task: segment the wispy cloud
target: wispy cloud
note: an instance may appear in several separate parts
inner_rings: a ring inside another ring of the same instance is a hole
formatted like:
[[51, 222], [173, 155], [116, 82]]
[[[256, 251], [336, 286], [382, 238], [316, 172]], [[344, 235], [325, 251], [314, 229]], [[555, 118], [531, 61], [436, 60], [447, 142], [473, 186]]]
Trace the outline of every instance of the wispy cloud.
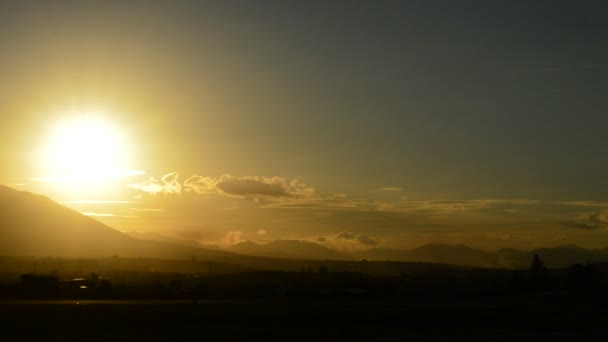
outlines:
[[356, 235], [352, 233], [348, 232], [340, 232], [342, 233], [338, 233], [336, 237], [339, 239], [352, 240], [356, 238]]
[[130, 208], [130, 210], [138, 212], [163, 212], [166, 210], [162, 208]]
[[86, 216], [97, 217], [115, 217], [116, 215], [108, 213], [104, 213], [88, 212], [82, 212], [80, 213]]
[[596, 211], [582, 214], [575, 219], [564, 224], [577, 228], [589, 230], [595, 230], [599, 229], [608, 228], [608, 212], [604, 211]]
[[364, 234], [358, 234], [346, 231], [339, 232], [339, 233], [321, 236], [314, 238], [315, 242], [325, 245], [328, 247], [340, 250], [361, 250], [368, 249], [379, 244], [381, 240]]
[[403, 188], [399, 187], [385, 187], [380, 189], [383, 191], [392, 192], [402, 192], [403, 190]]
[[153, 195], [160, 194], [181, 194], [182, 185], [178, 181], [179, 175], [176, 171], [162, 176], [160, 180], [153, 177], [138, 183], [129, 184], [128, 187], [137, 190]]
[[608, 208], [608, 202], [594, 201], [584, 201], [580, 200], [582, 201], [560, 201], [552, 202], [559, 205], [569, 206], [588, 207]]
[[225, 245], [233, 245], [239, 243], [243, 241], [243, 232], [239, 231], [229, 231], [222, 240], [221, 242]]
[[540, 204], [541, 202], [536, 200], [522, 199], [489, 199], [467, 200], [444, 200], [422, 201], [371, 201], [366, 199], [352, 198], [339, 198], [327, 197], [322, 199], [317, 199], [309, 201], [285, 201], [265, 204], [261, 207], [268, 208], [301, 209], [319, 209], [361, 211], [371, 211], [390, 212], [409, 213], [422, 212], [439, 214], [442, 213], [446, 214], [468, 212], [481, 210], [499, 206], [523, 206]]
[[[367, 246], [374, 246], [378, 244], [379, 242], [380, 241], [367, 235], [359, 235], [349, 232], [341, 232], [336, 235], [335, 234], [335, 239], [342, 240], [356, 241], [362, 245]], [[327, 240], [326, 236], [323, 241], [327, 241]]]
[[367, 235], [360, 235], [357, 237], [357, 241], [362, 244], [368, 246], [374, 246], [378, 244], [380, 242], [376, 239], [372, 238]]
[[67, 201], [62, 203], [65, 204], [137, 204], [142, 202], [133, 201], [117, 200], [74, 200], [72, 201]]

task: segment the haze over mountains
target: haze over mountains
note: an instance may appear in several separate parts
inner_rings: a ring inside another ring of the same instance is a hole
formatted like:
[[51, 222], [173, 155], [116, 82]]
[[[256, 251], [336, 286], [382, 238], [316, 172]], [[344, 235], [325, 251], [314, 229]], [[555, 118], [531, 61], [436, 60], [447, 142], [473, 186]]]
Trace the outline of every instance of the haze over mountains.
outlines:
[[263, 245], [248, 241], [237, 244], [227, 249], [242, 254], [278, 258], [321, 260], [358, 260], [381, 261], [421, 262], [448, 264], [464, 266], [495, 268], [527, 268], [534, 255], [538, 254], [548, 267], [567, 267], [576, 263], [604, 262], [608, 261], [608, 249], [591, 250], [572, 245], [567, 245], [550, 248], [545, 248], [528, 251], [513, 249], [502, 249], [498, 251], [485, 251], [476, 249], [463, 245], [425, 245], [412, 250], [398, 250], [374, 248], [365, 251], [347, 252], [335, 251], [314, 242], [291, 240], [276, 240]]
[[[49, 198], [0, 186], [0, 255], [8, 256], [99, 257], [113, 256], [178, 259], [188, 259], [194, 257], [219, 260], [237, 260], [241, 262], [248, 256], [260, 258], [316, 260], [340, 260], [349, 261], [358, 260], [379, 261], [424, 262], [480, 267], [527, 268], [534, 254], [539, 254], [548, 267], [566, 267], [575, 263], [608, 262], [608, 249], [587, 249], [572, 245], [526, 251], [511, 249], [504, 249], [497, 251], [483, 251], [463, 245], [427, 245], [411, 250], [394, 250], [377, 248], [353, 252], [336, 251], [314, 242], [294, 240], [277, 240], [262, 244], [249, 241], [238, 243], [221, 250], [219, 246], [201, 245], [195, 241], [181, 240], [154, 233], [121, 233], [91, 218], [53, 202]], [[277, 260], [276, 265], [282, 264]]]
[[304, 259], [317, 260], [352, 260], [353, 258], [347, 254], [332, 250], [322, 245], [312, 242], [296, 240], [275, 240], [265, 244], [260, 244], [250, 241], [242, 242], [228, 247], [228, 250], [241, 254], [277, 258]]
[[130, 257], [171, 258], [189, 258], [193, 256], [208, 257], [215, 257], [231, 253], [147, 240], [136, 239], [113, 229], [89, 217], [55, 203], [47, 197], [0, 186], [0, 255], [13, 256], [92, 257], [105, 257], [115, 255]]

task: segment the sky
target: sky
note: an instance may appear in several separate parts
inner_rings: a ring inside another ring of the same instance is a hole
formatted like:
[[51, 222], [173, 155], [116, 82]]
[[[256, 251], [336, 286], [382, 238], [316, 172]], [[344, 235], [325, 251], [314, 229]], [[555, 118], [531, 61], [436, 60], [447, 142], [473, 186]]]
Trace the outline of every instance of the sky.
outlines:
[[608, 23], [605, 19], [608, 8], [604, 1], [128, 1], [25, 1], [0, 1], [0, 173], [0, 184], [42, 194], [122, 231], [155, 232], [205, 243], [227, 245], [246, 240], [303, 239], [339, 249], [412, 248], [428, 243], [465, 244], [484, 249], [525, 248], [573, 244], [589, 247], [605, 247], [608, 225], [608, 160], [605, 155], [608, 144]]

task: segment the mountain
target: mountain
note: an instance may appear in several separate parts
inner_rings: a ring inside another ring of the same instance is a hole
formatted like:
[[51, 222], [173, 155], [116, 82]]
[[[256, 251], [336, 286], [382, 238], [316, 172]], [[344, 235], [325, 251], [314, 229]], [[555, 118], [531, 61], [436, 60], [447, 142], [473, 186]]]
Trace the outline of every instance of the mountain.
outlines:
[[434, 262], [439, 263], [460, 265], [490, 267], [499, 267], [496, 257], [493, 253], [479, 250], [463, 245], [442, 245], [430, 244], [415, 249], [409, 252], [411, 260]]
[[495, 253], [478, 250], [464, 245], [450, 245], [428, 244], [412, 250], [400, 250], [380, 249], [376, 248], [365, 251], [354, 252], [350, 254], [356, 259], [377, 260], [385, 260], [415, 262], [427, 262], [449, 264], [467, 266], [494, 267], [500, 267], [501, 265]]
[[210, 244], [202, 244], [196, 241], [192, 240], [188, 240], [175, 238], [154, 232], [143, 232], [131, 231], [129, 232], [125, 232], [125, 234], [131, 237], [141, 240], [148, 240], [153, 241], [162, 242], [199, 248], [204, 248], [216, 250], [222, 249], [219, 246]]
[[55, 203], [47, 197], [0, 186], [0, 256], [22, 256], [91, 258], [112, 256], [165, 259], [189, 259], [193, 257], [223, 261], [244, 265], [264, 266], [276, 269], [296, 259], [311, 260], [353, 260], [420, 262], [449, 264], [463, 266], [517, 268], [528, 268], [536, 253], [549, 268], [563, 268], [578, 263], [589, 263], [608, 262], [608, 249], [587, 249], [573, 245], [569, 245], [525, 251], [514, 249], [503, 249], [493, 252], [479, 250], [463, 245], [425, 245], [412, 250], [395, 250], [374, 248], [369, 250], [348, 253], [335, 251], [317, 243], [297, 240], [277, 240], [264, 244], [248, 241], [234, 245], [224, 250], [211, 249], [192, 241], [175, 239], [157, 234], [144, 234], [132, 233], [131, 236], [117, 231], [91, 218]]
[[351, 256], [356, 259], [377, 260], [386, 260], [410, 262], [427, 262], [467, 266], [499, 268], [515, 268], [524, 269], [529, 267], [536, 253], [547, 266], [551, 268], [565, 268], [578, 263], [584, 264], [589, 263], [608, 262], [608, 249], [587, 249], [573, 245], [567, 245], [548, 248], [542, 248], [529, 251], [507, 248], [496, 251], [483, 251], [463, 245], [446, 245], [428, 244], [412, 250], [395, 250], [374, 248], [367, 251], [352, 252]]
[[321, 260], [348, 260], [352, 259], [349, 255], [335, 251], [317, 243], [297, 240], [275, 240], [265, 244], [260, 244], [250, 241], [242, 242], [229, 247], [228, 250], [237, 253], [247, 255], [267, 257], [277, 258], [298, 259]]
[[510, 262], [520, 268], [524, 268], [529, 266], [535, 254], [539, 256], [546, 266], [553, 268], [564, 268], [576, 264], [581, 264], [599, 262], [608, 262], [608, 254], [605, 249], [587, 249], [574, 245], [563, 245], [558, 247], [536, 249], [529, 251], [524, 251], [509, 249], [502, 249], [497, 252], [500, 258], [506, 262]]
[[174, 258], [190, 258], [194, 256], [205, 258], [211, 258], [230, 255], [232, 253], [161, 242], [136, 239], [113, 229], [89, 217], [55, 203], [47, 197], [13, 189], [5, 186], [0, 186], [0, 255], [15, 256], [91, 257], [103, 257], [115, 255], [131, 257]]

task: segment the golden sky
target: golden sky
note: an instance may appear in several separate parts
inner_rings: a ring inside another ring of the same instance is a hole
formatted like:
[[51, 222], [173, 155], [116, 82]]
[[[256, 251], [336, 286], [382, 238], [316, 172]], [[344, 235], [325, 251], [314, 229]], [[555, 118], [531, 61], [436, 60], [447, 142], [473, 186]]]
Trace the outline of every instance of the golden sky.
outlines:
[[487, 249], [507, 247], [527, 248], [571, 244], [601, 248], [608, 223], [606, 140], [606, 88], [608, 74], [605, 21], [590, 8], [494, 6], [477, 4], [474, 12], [466, 5], [415, 2], [386, 4], [337, 2], [326, 3], [158, 1], [6, 1], [0, 3], [0, 137], [0, 183], [20, 189], [40, 193], [122, 231], [156, 232], [207, 243], [228, 244], [244, 240], [304, 239], [343, 249], [415, 247], [425, 243], [460, 243]]

